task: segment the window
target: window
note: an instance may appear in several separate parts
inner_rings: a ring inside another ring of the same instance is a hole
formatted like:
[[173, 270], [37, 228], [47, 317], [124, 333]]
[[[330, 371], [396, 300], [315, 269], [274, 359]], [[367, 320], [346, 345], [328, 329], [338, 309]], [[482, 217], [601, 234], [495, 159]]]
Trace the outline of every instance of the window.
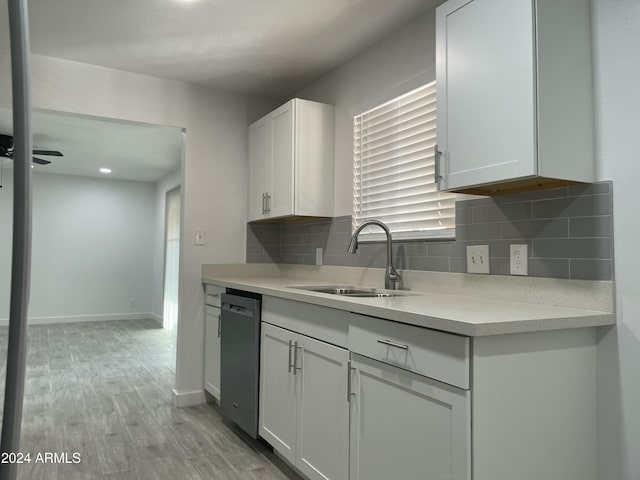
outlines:
[[[436, 83], [432, 82], [354, 117], [353, 229], [367, 219], [377, 219], [387, 224], [397, 239], [453, 238], [455, 234], [455, 195], [437, 190], [434, 172], [434, 149], [436, 142]], [[384, 235], [374, 228], [369, 232], [368, 228], [362, 231], [362, 240], [374, 240], [383, 239]]]

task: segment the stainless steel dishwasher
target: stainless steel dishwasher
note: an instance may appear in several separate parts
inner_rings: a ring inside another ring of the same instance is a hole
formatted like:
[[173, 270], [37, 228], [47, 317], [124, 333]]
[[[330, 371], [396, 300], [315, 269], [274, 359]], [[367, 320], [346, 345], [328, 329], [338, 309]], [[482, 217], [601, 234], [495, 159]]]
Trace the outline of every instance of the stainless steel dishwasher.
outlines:
[[222, 294], [221, 311], [221, 357], [220, 406], [223, 416], [235, 423], [253, 438], [258, 438], [259, 361], [260, 357], [260, 319], [261, 295], [228, 289], [226, 294]]

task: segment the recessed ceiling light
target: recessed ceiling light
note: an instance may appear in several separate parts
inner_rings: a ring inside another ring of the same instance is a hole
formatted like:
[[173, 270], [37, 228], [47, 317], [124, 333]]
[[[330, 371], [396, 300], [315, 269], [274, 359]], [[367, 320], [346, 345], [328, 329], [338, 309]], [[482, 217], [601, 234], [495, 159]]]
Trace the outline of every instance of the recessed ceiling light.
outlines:
[[104, 174], [108, 174], [112, 172], [112, 170], [108, 168], [102, 167], [104, 168], [100, 168], [99, 171]]

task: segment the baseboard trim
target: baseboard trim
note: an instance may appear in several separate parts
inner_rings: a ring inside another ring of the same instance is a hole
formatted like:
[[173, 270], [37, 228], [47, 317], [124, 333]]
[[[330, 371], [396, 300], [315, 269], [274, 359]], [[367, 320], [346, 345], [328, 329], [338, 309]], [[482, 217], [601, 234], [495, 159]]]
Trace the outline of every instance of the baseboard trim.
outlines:
[[158, 323], [160, 327], [163, 327], [163, 316], [159, 314], [154, 312], [150, 312], [149, 314], [151, 319]]
[[[153, 316], [154, 314], [150, 312], [144, 312], [140, 313], [130, 313], [108, 314], [82, 315], [60, 316], [32, 317], [28, 318], [28, 325], [34, 325], [69, 323], [93, 322], [106, 321], [131, 320], [152, 319], [156, 320]], [[8, 319], [6, 318], [0, 320], [0, 326], [8, 326]]]
[[207, 403], [212, 403], [218, 406], [220, 406], [219, 397], [216, 397], [212, 395], [209, 391], [205, 390], [205, 399]]
[[179, 408], [199, 405], [207, 403], [206, 402], [205, 390], [199, 390], [188, 392], [178, 392], [175, 388], [172, 391], [172, 399], [175, 406]]
[[213, 385], [208, 382], [205, 381], [205, 386], [204, 384], [205, 392], [209, 394], [219, 403], [220, 394], [220, 390]]

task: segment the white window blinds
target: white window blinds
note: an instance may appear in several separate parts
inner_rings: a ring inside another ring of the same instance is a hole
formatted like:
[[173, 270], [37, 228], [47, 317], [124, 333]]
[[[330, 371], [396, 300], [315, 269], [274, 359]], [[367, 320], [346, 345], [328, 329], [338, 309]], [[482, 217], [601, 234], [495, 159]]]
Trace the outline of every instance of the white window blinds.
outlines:
[[[438, 192], [435, 182], [434, 169], [434, 149], [436, 141], [436, 83], [432, 82], [354, 117], [353, 228], [368, 219], [377, 219], [388, 225], [394, 235], [394, 239], [451, 238], [455, 236], [455, 194]], [[362, 231], [362, 239], [375, 240], [385, 238], [375, 227], [369, 232], [370, 227]]]

